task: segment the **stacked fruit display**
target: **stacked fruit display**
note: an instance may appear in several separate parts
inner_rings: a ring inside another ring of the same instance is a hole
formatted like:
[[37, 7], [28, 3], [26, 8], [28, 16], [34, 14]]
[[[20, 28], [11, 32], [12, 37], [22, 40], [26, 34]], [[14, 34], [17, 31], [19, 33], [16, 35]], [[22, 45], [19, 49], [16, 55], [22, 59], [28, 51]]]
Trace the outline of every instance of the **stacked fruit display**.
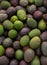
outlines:
[[0, 0], [0, 65], [47, 65], [47, 0]]

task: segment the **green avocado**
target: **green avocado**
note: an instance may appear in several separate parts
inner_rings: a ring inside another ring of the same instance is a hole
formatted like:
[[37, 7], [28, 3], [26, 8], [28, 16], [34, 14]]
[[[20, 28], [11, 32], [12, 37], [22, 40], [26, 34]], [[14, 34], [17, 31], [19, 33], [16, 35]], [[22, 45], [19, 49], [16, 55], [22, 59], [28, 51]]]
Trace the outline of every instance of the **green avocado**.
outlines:
[[1, 36], [4, 32], [4, 28], [0, 23], [0, 34]]
[[0, 46], [0, 56], [4, 55], [5, 50], [3, 46], [1, 44]]
[[3, 23], [4, 28], [8, 30], [13, 29], [13, 23], [11, 21], [7, 20], [6, 19]]
[[34, 37], [35, 36], [40, 36], [41, 32], [40, 30], [36, 28], [36, 29], [31, 30], [29, 33], [30, 38]]
[[28, 18], [27, 21], [27, 25], [31, 28], [36, 28], [37, 26], [37, 21], [33, 18]]
[[43, 2], [43, 0], [34, 0], [35, 2], [36, 7], [37, 6], [41, 6]]
[[35, 56], [35, 57], [31, 63], [31, 65], [40, 65], [40, 62], [38, 56]]
[[17, 17], [21, 20], [23, 21], [26, 20], [26, 12], [23, 10], [18, 10], [17, 13]]
[[20, 40], [20, 45], [23, 46], [27, 46], [29, 43], [29, 37], [30, 36], [27, 35], [23, 36]]
[[1, 8], [5, 10], [11, 6], [11, 3], [7, 1], [2, 1], [1, 4]]
[[37, 36], [33, 37], [30, 41], [29, 46], [33, 49], [35, 49], [39, 47], [41, 42], [41, 39]]
[[43, 20], [41, 20], [38, 24], [38, 28], [43, 31], [44, 30], [46, 29], [46, 22]]

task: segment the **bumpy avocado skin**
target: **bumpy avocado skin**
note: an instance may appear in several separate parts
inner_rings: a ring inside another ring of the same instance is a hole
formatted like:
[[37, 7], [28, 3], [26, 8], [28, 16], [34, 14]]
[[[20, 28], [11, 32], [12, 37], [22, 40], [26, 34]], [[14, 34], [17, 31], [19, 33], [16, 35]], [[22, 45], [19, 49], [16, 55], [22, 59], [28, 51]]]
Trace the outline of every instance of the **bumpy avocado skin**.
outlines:
[[15, 58], [17, 58], [19, 60], [23, 59], [23, 51], [19, 49], [19, 51], [18, 49], [15, 53]]
[[24, 27], [24, 25], [22, 21], [17, 20], [17, 21], [14, 22], [14, 25], [15, 29], [20, 30]]
[[41, 20], [38, 24], [38, 28], [43, 31], [44, 30], [46, 29], [46, 22], [43, 20]]
[[8, 33], [8, 37], [13, 39], [14, 38], [17, 36], [17, 31], [15, 30], [10, 30]]
[[4, 55], [5, 50], [3, 46], [1, 44], [0, 46], [0, 56]]
[[1, 8], [6, 10], [7, 8], [11, 6], [11, 4], [7, 1], [2, 1], [1, 4]]
[[41, 32], [40, 30], [36, 28], [37, 29], [33, 29], [33, 30], [29, 32], [29, 35], [31, 38], [35, 36], [40, 36]]
[[29, 42], [29, 37], [30, 36], [27, 35], [23, 36], [20, 40], [20, 45], [23, 46], [27, 46]]
[[13, 23], [11, 21], [7, 20], [6, 19], [3, 23], [4, 28], [6, 28], [8, 30], [13, 29]]
[[31, 65], [40, 65], [40, 62], [38, 57], [36, 56], [31, 63]]
[[10, 21], [14, 23], [17, 19], [18, 21], [18, 17], [14, 15], [14, 16], [11, 17]]
[[9, 60], [8, 57], [4, 56], [1, 56], [0, 59], [0, 65], [8, 65], [9, 64]]
[[29, 44], [32, 49], [35, 49], [39, 47], [41, 42], [41, 39], [37, 36], [36, 36], [31, 39]]
[[7, 48], [8, 47], [12, 45], [12, 39], [8, 38], [6, 38], [5, 40], [4, 38], [2, 45], [3, 43], [3, 46]]
[[19, 3], [21, 6], [27, 6], [28, 4], [28, 0], [20, 0]]
[[34, 0], [35, 2], [36, 7], [37, 6], [41, 6], [43, 2], [43, 0]]
[[0, 23], [0, 34], [1, 36], [4, 32], [4, 28]]
[[47, 56], [47, 42], [45, 41], [46, 42], [42, 42], [41, 49], [42, 52], [44, 56]]
[[43, 41], [47, 41], [47, 31], [44, 31], [40, 36], [41, 40]]
[[8, 15], [2, 12], [1, 14], [0, 12], [0, 23], [1, 23], [8, 18]]
[[36, 28], [37, 26], [37, 21], [36, 20], [32, 18], [28, 18], [27, 21], [27, 25], [31, 28]]
[[17, 13], [17, 17], [21, 20], [23, 21], [26, 20], [26, 12], [23, 10], [18, 10]]
[[27, 62], [31, 62], [33, 59], [35, 55], [34, 51], [32, 49], [28, 48], [29, 49], [25, 50], [24, 55], [24, 60]]

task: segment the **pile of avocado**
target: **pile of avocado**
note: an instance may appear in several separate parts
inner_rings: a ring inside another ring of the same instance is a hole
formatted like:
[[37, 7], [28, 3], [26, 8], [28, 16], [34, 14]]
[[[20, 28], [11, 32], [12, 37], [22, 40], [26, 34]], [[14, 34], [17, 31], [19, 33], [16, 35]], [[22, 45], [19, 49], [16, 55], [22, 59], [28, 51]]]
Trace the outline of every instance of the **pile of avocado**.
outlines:
[[47, 0], [0, 0], [0, 65], [47, 65]]

